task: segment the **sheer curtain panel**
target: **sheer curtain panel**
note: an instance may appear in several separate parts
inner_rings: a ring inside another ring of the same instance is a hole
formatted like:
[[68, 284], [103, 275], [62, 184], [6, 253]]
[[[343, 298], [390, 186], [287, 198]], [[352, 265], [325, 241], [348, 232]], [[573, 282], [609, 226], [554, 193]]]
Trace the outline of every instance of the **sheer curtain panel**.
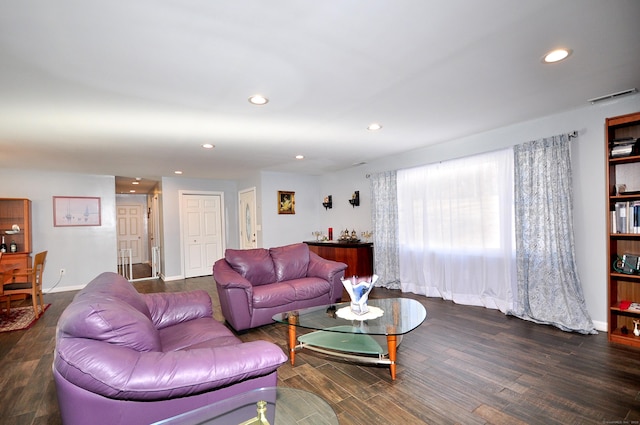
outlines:
[[397, 229], [398, 225], [396, 171], [389, 171], [370, 175], [371, 212], [372, 216], [374, 251], [374, 269], [379, 278], [376, 285], [392, 289], [400, 289], [399, 272], [399, 258]]
[[497, 309], [505, 313], [512, 308], [515, 291], [515, 251], [513, 217], [513, 154], [511, 149], [507, 149], [397, 172], [401, 290], [451, 300], [461, 304], [482, 306]]
[[586, 307], [575, 261], [572, 213], [573, 215], [570, 145], [568, 135], [560, 135], [514, 146], [516, 234], [517, 254], [517, 301], [511, 314], [527, 320], [553, 325], [563, 330], [591, 334], [596, 332]]

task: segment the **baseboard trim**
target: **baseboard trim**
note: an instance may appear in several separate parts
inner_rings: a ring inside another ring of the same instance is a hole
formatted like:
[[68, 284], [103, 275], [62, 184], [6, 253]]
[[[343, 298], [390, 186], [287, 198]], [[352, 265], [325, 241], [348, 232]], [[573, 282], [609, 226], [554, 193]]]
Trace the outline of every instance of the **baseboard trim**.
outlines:
[[595, 327], [597, 331], [603, 332], [607, 332], [608, 330], [608, 323], [606, 322], [597, 321], [593, 321], [594, 327]]
[[162, 280], [166, 282], [171, 281], [179, 280], [183, 280], [186, 278], [182, 275], [172, 276], [167, 277], [167, 276], [162, 275]]
[[75, 285], [73, 286], [62, 286], [58, 287], [48, 288], [43, 287], [42, 290], [44, 295], [51, 293], [55, 293], [73, 291], [77, 291], [82, 289], [87, 285]]

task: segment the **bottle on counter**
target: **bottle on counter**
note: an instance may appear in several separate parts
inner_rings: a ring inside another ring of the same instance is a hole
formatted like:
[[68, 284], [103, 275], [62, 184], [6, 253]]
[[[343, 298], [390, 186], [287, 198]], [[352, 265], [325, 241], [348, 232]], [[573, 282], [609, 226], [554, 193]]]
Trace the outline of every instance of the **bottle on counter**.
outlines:
[[10, 252], [12, 253], [16, 253], [17, 251], [17, 242], [16, 244], [15, 240], [12, 240], [10, 244]]
[[7, 252], [7, 246], [5, 242], [5, 238], [6, 237], [2, 236], [2, 240], [0, 246], [0, 252], [5, 253]]

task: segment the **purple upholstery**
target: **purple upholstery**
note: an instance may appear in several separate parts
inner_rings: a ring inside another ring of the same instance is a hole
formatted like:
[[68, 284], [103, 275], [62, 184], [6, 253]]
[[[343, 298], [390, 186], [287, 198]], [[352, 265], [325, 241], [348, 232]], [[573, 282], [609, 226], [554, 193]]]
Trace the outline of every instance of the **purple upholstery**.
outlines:
[[254, 286], [271, 283], [276, 280], [273, 262], [267, 250], [259, 248], [255, 249], [242, 250], [228, 249], [225, 252], [225, 259], [232, 268], [242, 276], [251, 281]]
[[273, 261], [276, 274], [276, 278], [278, 282], [287, 281], [306, 277], [310, 260], [308, 244], [300, 243], [281, 247], [270, 248], [269, 253]]
[[310, 251], [307, 244], [299, 243], [270, 249], [227, 250], [224, 258], [219, 260], [214, 264], [213, 271], [222, 312], [226, 320], [236, 331], [240, 331], [272, 323], [272, 316], [278, 313], [309, 307], [330, 304], [341, 301], [343, 286], [340, 279], [344, 276], [346, 264], [324, 259]]
[[223, 324], [213, 319], [211, 299], [205, 291], [174, 293], [139, 294], [127, 280], [115, 273], [102, 273], [79, 292], [62, 314], [58, 322], [53, 369], [61, 415], [64, 424], [148, 424], [256, 388], [277, 385], [276, 369], [287, 359], [279, 346], [266, 341], [242, 342]]

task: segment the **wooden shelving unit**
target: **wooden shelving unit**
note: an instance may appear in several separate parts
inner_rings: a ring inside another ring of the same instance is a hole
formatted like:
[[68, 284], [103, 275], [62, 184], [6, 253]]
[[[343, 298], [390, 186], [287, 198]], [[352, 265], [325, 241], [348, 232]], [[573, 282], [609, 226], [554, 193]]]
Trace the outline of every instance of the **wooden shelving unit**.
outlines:
[[[22, 268], [27, 268], [31, 267], [32, 238], [31, 235], [32, 228], [31, 221], [31, 201], [28, 199], [16, 198], [0, 198], [0, 236], [4, 236], [8, 247], [13, 240], [17, 245], [17, 252], [13, 253], [9, 252], [4, 253], [1, 260], [2, 264], [17, 264]], [[20, 230], [16, 233], [12, 233], [14, 224], [18, 226]]]
[[[609, 237], [607, 239], [608, 279], [608, 338], [611, 342], [640, 347], [640, 336], [634, 336], [634, 320], [640, 320], [640, 312], [621, 308], [621, 303], [627, 302], [640, 303], [640, 272], [629, 269], [625, 270], [620, 260], [626, 254], [640, 257], [640, 152], [634, 149], [629, 156], [611, 157], [611, 149], [615, 140], [627, 138], [640, 139], [640, 112], [606, 119], [606, 141], [605, 145], [607, 162], [607, 202], [608, 210], [607, 221]], [[626, 185], [625, 191], [619, 191], [619, 185]], [[637, 208], [638, 214], [633, 213]], [[627, 223], [621, 226], [622, 221]], [[624, 213], [619, 212], [624, 209]]]

